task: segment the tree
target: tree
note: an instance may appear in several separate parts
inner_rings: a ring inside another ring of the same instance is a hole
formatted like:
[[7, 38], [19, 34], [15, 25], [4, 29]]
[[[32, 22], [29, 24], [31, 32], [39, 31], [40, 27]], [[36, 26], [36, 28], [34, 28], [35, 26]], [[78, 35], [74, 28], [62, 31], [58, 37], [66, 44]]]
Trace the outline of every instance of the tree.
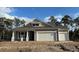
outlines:
[[19, 21], [21, 20], [15, 17], [15, 25], [16, 27], [20, 26], [21, 21]]
[[79, 42], [78, 38], [79, 40], [79, 29], [75, 29], [74, 32], [75, 37], [74, 35], [75, 40], [78, 40]]
[[78, 25], [79, 25], [79, 18], [78, 16], [75, 20], [74, 18], [74, 22]]
[[71, 18], [72, 19], [69, 15], [66, 15], [62, 18], [61, 23], [65, 24], [63, 25], [66, 26], [70, 23]]
[[11, 29], [12, 27], [12, 22], [14, 22], [10, 19], [6, 19], [4, 22], [5, 26], [7, 29]]
[[25, 22], [25, 20], [21, 20], [21, 24], [24, 24]]
[[72, 31], [69, 31], [69, 38], [70, 40], [74, 40], [74, 31], [70, 30]]
[[74, 22], [76, 26], [76, 28], [78, 28], [79, 30], [78, 26], [79, 28], [79, 15], [75, 20], [74, 18]]
[[57, 21], [54, 16], [50, 16], [50, 18], [49, 19], [52, 24], [56, 24]]
[[2, 39], [2, 41], [5, 37], [5, 32], [10, 29], [12, 28], [12, 23], [11, 19], [8, 19], [4, 17], [1, 17], [0, 20], [0, 24], [1, 34], [0, 32], [1, 38], [0, 39]]

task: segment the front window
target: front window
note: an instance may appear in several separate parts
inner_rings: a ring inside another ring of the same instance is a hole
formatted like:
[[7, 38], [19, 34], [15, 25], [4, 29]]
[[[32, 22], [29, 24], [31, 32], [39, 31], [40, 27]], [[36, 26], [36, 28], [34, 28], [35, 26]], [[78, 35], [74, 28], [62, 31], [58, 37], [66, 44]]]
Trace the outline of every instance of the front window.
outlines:
[[33, 24], [34, 28], [35, 27], [39, 26], [39, 24]]

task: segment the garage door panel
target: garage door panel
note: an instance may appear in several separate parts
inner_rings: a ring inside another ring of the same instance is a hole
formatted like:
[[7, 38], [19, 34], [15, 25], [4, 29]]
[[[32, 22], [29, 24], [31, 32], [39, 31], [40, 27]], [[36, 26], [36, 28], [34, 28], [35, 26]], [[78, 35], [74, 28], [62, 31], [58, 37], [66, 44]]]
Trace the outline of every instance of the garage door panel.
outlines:
[[55, 32], [38, 32], [38, 37], [39, 35], [38, 40], [41, 41], [54, 41], [55, 40], [55, 36], [57, 36], [53, 33]]
[[67, 33], [60, 33], [59, 36], [59, 41], [66, 41], [67, 39]]

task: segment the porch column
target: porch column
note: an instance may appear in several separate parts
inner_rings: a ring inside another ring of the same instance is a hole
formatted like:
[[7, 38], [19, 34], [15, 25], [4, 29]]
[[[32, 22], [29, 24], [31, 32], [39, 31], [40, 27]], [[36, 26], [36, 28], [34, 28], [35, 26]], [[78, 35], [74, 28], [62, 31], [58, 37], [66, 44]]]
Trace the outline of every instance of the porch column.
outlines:
[[28, 30], [26, 36], [27, 34], [26, 38], [26, 41], [29, 41]]
[[56, 39], [55, 37], [56, 40], [54, 41], [58, 41], [57, 35], [57, 31], [55, 34], [56, 34]]
[[16, 40], [15, 39], [15, 34], [13, 30], [11, 40], [12, 41]]
[[38, 32], [36, 32], [36, 41], [38, 41]]

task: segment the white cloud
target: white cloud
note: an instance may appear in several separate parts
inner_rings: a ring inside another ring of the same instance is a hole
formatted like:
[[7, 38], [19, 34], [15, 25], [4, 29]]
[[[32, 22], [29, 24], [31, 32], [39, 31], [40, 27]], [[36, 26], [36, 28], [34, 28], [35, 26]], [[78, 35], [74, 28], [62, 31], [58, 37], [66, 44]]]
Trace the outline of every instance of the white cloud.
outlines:
[[50, 16], [44, 18], [44, 22], [49, 22], [50, 20], [49, 21]]
[[27, 17], [21, 17], [14, 15], [16, 16], [9, 15], [13, 12], [15, 12], [15, 9], [14, 8], [4, 7], [0, 7], [0, 17], [5, 17], [10, 19], [14, 19], [14, 17], [18, 18], [22, 20], [23, 18], [27, 23], [31, 21], [32, 21], [32, 19]]
[[58, 19], [56, 20], [60, 22], [63, 16], [61, 15], [56, 15], [55, 18]]
[[0, 7], [0, 17], [4, 17], [13, 19], [14, 17], [15, 16], [11, 16], [10, 13], [12, 13], [14, 9], [12, 8], [4, 7]]
[[0, 12], [5, 13], [11, 13], [13, 10], [13, 8], [4, 7], [0, 7]]

